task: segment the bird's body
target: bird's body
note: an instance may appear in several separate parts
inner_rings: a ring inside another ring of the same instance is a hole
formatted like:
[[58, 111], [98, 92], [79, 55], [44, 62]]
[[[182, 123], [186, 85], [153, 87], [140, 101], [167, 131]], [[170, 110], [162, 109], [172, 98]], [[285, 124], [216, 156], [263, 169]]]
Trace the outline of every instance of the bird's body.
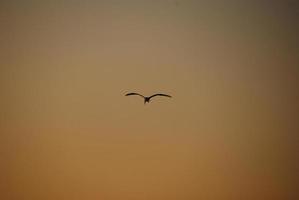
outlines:
[[151, 99], [152, 98], [156, 96], [162, 96], [171, 98], [171, 96], [166, 94], [160, 94], [160, 93], [152, 95], [148, 97], [142, 95], [138, 93], [127, 93], [125, 96], [137, 95], [143, 98], [144, 98], [144, 104], [149, 103]]

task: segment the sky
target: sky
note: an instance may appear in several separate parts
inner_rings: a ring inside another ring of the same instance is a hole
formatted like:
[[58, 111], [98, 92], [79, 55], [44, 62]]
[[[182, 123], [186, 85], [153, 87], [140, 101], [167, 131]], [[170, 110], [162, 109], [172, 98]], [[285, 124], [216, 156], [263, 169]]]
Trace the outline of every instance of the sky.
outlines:
[[[296, 0], [251, 1], [165, 0], [161, 1], [139, 0], [106, 0], [24, 1], [0, 1], [0, 199], [19, 200], [85, 199], [118, 200], [199, 200], [247, 200], [289, 200], [298, 199], [299, 171], [299, 90], [299, 29], [298, 24], [299, 4]], [[150, 104], [144, 105], [142, 99], [136, 96], [124, 97], [127, 92], [138, 92], [148, 96], [157, 92], [169, 93], [173, 98], [156, 97]]]

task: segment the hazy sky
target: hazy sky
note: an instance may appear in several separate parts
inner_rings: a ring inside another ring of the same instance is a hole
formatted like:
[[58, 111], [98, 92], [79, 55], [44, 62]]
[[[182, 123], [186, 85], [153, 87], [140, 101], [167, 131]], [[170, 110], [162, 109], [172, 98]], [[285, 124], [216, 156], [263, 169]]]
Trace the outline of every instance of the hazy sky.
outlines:
[[[165, 0], [157, 1], [127, 0], [27, 1], [8, 0], [0, 2], [0, 200], [63, 200], [67, 199], [78, 200], [232, 200], [293, 200], [299, 198], [298, 186], [299, 182], [299, 38], [299, 3], [295, 0], [268, 1], [264, 0], [241, 1], [237, 0], [217, 1]], [[157, 92], [169, 93], [173, 98], [157, 98], [145, 107], [141, 98], [123, 96], [128, 92], [138, 92], [148, 95]]]

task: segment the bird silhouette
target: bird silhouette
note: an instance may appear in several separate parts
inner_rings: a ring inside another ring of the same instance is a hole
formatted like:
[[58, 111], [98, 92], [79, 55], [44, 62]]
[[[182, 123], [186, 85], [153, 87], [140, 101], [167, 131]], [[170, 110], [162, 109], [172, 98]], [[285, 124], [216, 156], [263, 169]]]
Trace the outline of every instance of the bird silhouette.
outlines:
[[172, 96], [165, 94], [158, 93], [150, 96], [148, 97], [142, 95], [137, 93], [128, 93], [124, 96], [127, 96], [136, 95], [141, 97], [144, 98], [144, 104], [149, 103], [151, 99], [152, 98], [156, 96], [162, 96], [171, 98]]

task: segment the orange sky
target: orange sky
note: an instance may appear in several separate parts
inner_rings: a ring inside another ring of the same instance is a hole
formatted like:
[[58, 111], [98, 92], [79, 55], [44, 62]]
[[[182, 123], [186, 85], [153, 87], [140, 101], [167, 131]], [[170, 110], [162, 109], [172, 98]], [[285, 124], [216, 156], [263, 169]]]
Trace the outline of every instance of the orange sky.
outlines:
[[[0, 2], [0, 90], [0, 199], [27, 200], [67, 199], [78, 200], [88, 199], [115, 200], [196, 200], [200, 199], [221, 200], [257, 199], [288, 200], [299, 198], [298, 188], [299, 182], [299, 122], [299, 91], [298, 22], [299, 4], [293, 0], [271, 2], [265, 1], [198, 1], [186, 0], [144, 1], [140, 0], [116, 1], [26, 1], [15, 1]], [[142, 98], [123, 96], [132, 91], [149, 95], [156, 92], [169, 93], [173, 98], [157, 98], [144, 107]]]

